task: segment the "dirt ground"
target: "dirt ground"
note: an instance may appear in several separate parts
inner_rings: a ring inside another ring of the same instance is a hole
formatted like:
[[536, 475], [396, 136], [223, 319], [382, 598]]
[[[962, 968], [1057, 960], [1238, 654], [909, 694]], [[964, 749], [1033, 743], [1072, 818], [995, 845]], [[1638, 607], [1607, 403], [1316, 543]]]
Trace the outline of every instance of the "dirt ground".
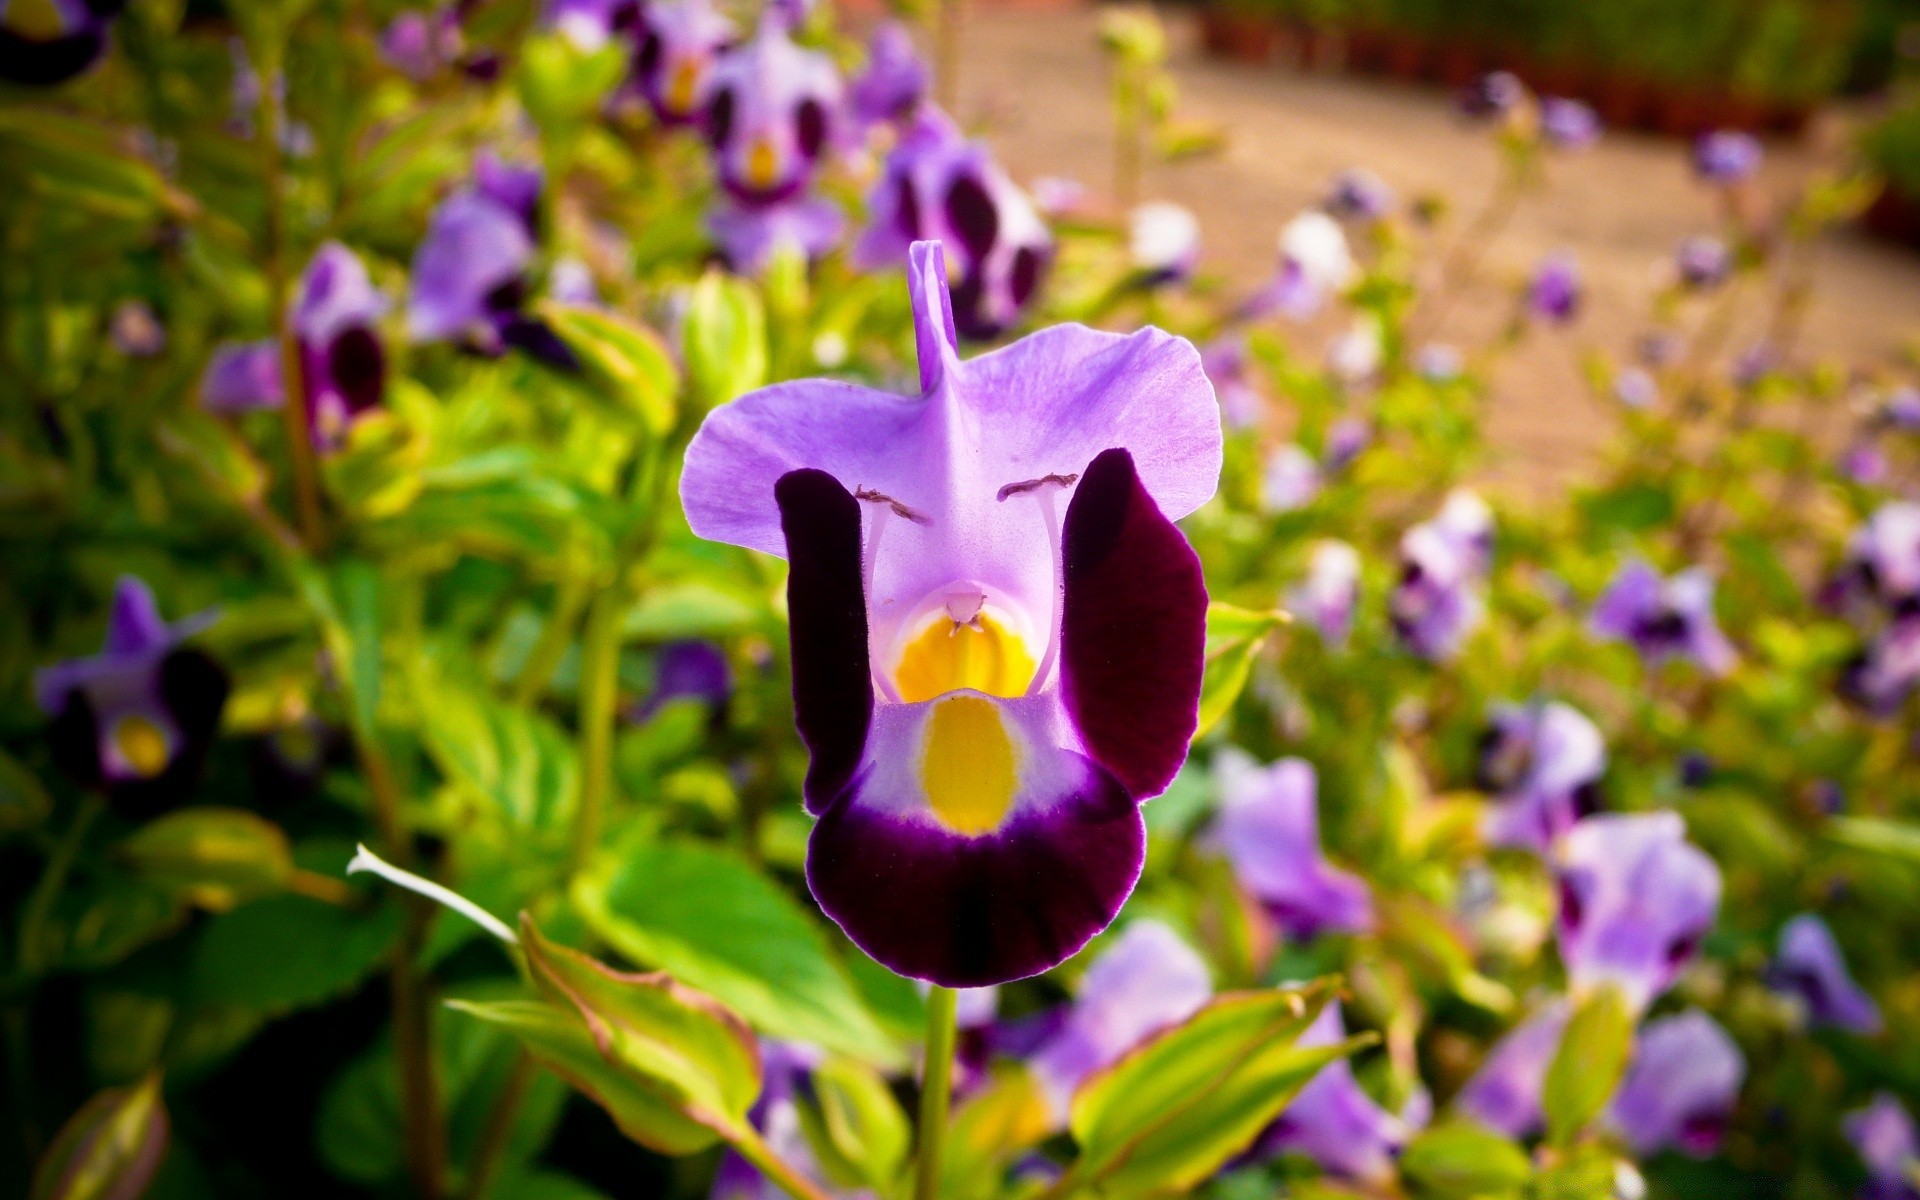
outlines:
[[[1572, 330], [1531, 339], [1498, 371], [1488, 427], [1496, 450], [1495, 478], [1530, 489], [1563, 487], [1606, 439], [1612, 418], [1582, 383], [1577, 362], [1592, 347], [1625, 355], [1644, 331], [1658, 272], [1681, 238], [1715, 228], [1714, 196], [1691, 177], [1683, 142], [1611, 131], [1587, 152], [1555, 156], [1548, 188], [1527, 198], [1503, 234], [1486, 248], [1477, 291], [1464, 294], [1437, 336], [1466, 342], [1509, 310], [1503, 294], [1549, 251], [1570, 250], [1578, 257], [1589, 290], [1585, 312]], [[1232, 138], [1220, 155], [1150, 168], [1142, 196], [1183, 202], [1199, 215], [1204, 233], [1203, 270], [1248, 287], [1271, 271], [1274, 239], [1283, 222], [1322, 197], [1337, 171], [1364, 165], [1406, 196], [1437, 192], [1454, 204], [1457, 224], [1479, 210], [1493, 191], [1499, 165], [1491, 138], [1462, 122], [1442, 90], [1285, 67], [1224, 63], [1201, 57], [1189, 12], [1167, 9], [1183, 115], [1221, 124]], [[1091, 9], [980, 6], [969, 15], [960, 88], [962, 117], [983, 128], [1016, 179], [1062, 174], [1103, 192], [1110, 177], [1112, 140], [1106, 77]], [[1816, 291], [1805, 318], [1800, 355], [1863, 364], [1885, 363], [1904, 339], [1920, 338], [1920, 256], [1849, 231], [1826, 237], [1815, 250]], [[1760, 191], [1779, 192], [1843, 152], [1844, 119], [1828, 119], [1801, 140], [1770, 143]], [[1758, 336], [1758, 323], [1729, 341], [1735, 347]]]

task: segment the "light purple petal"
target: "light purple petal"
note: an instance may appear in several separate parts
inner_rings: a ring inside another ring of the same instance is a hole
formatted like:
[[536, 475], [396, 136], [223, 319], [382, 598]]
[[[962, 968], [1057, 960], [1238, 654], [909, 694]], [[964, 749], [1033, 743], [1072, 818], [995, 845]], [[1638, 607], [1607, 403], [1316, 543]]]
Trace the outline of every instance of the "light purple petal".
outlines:
[[[1379, 1183], [1391, 1177], [1394, 1161], [1420, 1123], [1389, 1113], [1361, 1088], [1347, 1059], [1342, 1058], [1322, 1069], [1298, 1094], [1256, 1144], [1255, 1154], [1262, 1157], [1285, 1152], [1304, 1154], [1332, 1174], [1357, 1181]], [[1338, 1003], [1329, 1003], [1297, 1043], [1302, 1047], [1332, 1045], [1347, 1036]]]
[[460, 192], [448, 198], [435, 212], [427, 236], [415, 255], [408, 319], [411, 336], [420, 341], [450, 340], [468, 336], [489, 323], [488, 296], [521, 276], [531, 261], [535, 249], [521, 219], [510, 209], [476, 192]]
[[1222, 795], [1215, 836], [1243, 886], [1268, 907], [1290, 936], [1308, 938], [1324, 930], [1360, 932], [1371, 928], [1373, 917], [1370, 892], [1362, 879], [1327, 864], [1320, 851], [1316, 805], [1316, 777], [1312, 766], [1300, 758], [1286, 758], [1264, 768], [1243, 752], [1227, 747], [1216, 756], [1215, 769]]
[[856, 115], [868, 124], [901, 118], [912, 111], [926, 94], [930, 81], [930, 71], [915, 47], [909, 28], [901, 21], [889, 20], [877, 25], [869, 40], [867, 67], [850, 87], [849, 96]]
[[1916, 1134], [1914, 1122], [1898, 1098], [1889, 1092], [1877, 1092], [1868, 1107], [1848, 1114], [1842, 1120], [1844, 1131], [1867, 1168], [1870, 1178], [1876, 1182], [1912, 1187], [1911, 1173], [1916, 1165], [1920, 1165], [1920, 1138]]
[[1561, 702], [1503, 707], [1492, 714], [1491, 728], [1482, 749], [1481, 768], [1482, 783], [1497, 792], [1500, 803], [1488, 813], [1487, 837], [1492, 844], [1521, 846], [1543, 853], [1591, 807], [1590, 792], [1605, 770], [1606, 749], [1600, 732], [1586, 716]]
[[758, 274], [780, 246], [790, 246], [807, 259], [817, 259], [831, 250], [838, 242], [846, 227], [846, 219], [836, 204], [820, 197], [802, 196], [767, 205], [751, 207], [728, 202], [710, 213], [707, 223], [730, 267], [738, 273]]
[[1581, 820], [1561, 843], [1558, 866], [1561, 901], [1558, 929], [1561, 957], [1576, 987], [1610, 983], [1619, 986], [1635, 1009], [1643, 1009], [1665, 991], [1698, 952], [1700, 942], [1715, 920], [1721, 892], [1720, 871], [1710, 858], [1685, 840], [1685, 825], [1676, 813], [1664, 812], [1627, 815], [1598, 815]]
[[1826, 923], [1813, 913], [1803, 913], [1789, 920], [1781, 929], [1777, 953], [1768, 978], [1772, 987], [1800, 999], [1813, 1023], [1841, 1028], [1868, 1035], [1880, 1032], [1883, 1024], [1877, 1003], [1852, 979], [1841, 950]]
[[1513, 1138], [1523, 1138], [1540, 1129], [1544, 1120], [1541, 1101], [1545, 1075], [1557, 1051], [1572, 1010], [1566, 999], [1556, 999], [1536, 1012], [1495, 1045], [1477, 1073], [1466, 1084], [1455, 1100], [1456, 1110], [1487, 1127]]
[[1714, 1153], [1737, 1100], [1746, 1070], [1744, 1057], [1731, 1037], [1704, 1012], [1690, 1011], [1648, 1022], [1639, 1033], [1630, 1067], [1610, 1106], [1609, 1117], [1638, 1155], [1648, 1156], [1666, 1147], [1700, 1158]]
[[358, 256], [339, 242], [327, 242], [320, 247], [303, 275], [293, 314], [293, 323], [300, 339], [311, 346], [327, 343], [349, 327], [373, 325], [388, 308], [387, 298], [374, 287], [364, 264]]
[[277, 407], [284, 402], [279, 345], [272, 339], [242, 344], [229, 343], [216, 348], [199, 382], [200, 403], [210, 411], [229, 413]]

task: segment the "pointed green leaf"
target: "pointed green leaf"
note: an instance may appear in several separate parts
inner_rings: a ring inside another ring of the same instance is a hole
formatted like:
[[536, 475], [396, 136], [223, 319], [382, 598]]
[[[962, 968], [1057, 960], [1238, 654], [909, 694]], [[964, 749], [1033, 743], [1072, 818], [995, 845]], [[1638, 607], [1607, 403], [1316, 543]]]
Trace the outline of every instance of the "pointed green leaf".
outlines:
[[1400, 1159], [1400, 1172], [1417, 1190], [1417, 1194], [1440, 1200], [1491, 1200], [1518, 1195], [1531, 1176], [1531, 1163], [1522, 1148], [1509, 1139], [1473, 1123], [1461, 1121], [1438, 1125], [1423, 1132], [1409, 1144]]
[[683, 357], [691, 390], [703, 407], [716, 406], [763, 385], [767, 380], [768, 362], [766, 322], [762, 304], [750, 284], [717, 271], [709, 271], [693, 288], [683, 326]]
[[1262, 612], [1214, 601], [1208, 605], [1205, 667], [1195, 740], [1205, 736], [1226, 716], [1245, 687], [1254, 661], [1272, 630], [1288, 619], [1284, 613], [1273, 611]]
[[1574, 1011], [1544, 1081], [1542, 1097], [1550, 1142], [1561, 1147], [1570, 1144], [1600, 1113], [1616, 1089], [1628, 1065], [1633, 1041], [1633, 1013], [1623, 992], [1615, 986], [1604, 985], [1587, 994]]
[[677, 372], [670, 355], [654, 331], [609, 311], [581, 306], [551, 304], [542, 307], [545, 315], [555, 331], [580, 359], [585, 378], [594, 391], [619, 407], [638, 414], [651, 434], [659, 438], [672, 429], [676, 415]]
[[184, 808], [151, 821], [117, 846], [117, 856], [144, 881], [184, 901], [218, 913], [251, 899], [282, 890], [294, 869], [290, 845], [280, 828], [252, 813], [237, 808]]
[[898, 1176], [906, 1160], [910, 1137], [909, 1121], [883, 1078], [871, 1066], [837, 1055], [826, 1060], [810, 1073], [810, 1094], [797, 1105], [802, 1129], [821, 1167], [831, 1181], [845, 1188], [867, 1188], [883, 1194]]
[[131, 1087], [109, 1089], [96, 1095], [68, 1120], [42, 1157], [33, 1178], [30, 1200], [121, 1200], [143, 1194], [168, 1152], [169, 1124], [157, 1073]]

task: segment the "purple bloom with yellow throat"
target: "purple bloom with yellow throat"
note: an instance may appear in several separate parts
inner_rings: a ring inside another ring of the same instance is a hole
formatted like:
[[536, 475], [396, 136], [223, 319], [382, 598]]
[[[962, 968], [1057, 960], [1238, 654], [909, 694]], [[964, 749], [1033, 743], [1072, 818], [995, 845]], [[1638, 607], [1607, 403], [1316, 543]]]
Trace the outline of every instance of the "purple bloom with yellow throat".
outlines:
[[753, 38], [725, 52], [712, 68], [704, 121], [721, 186], [740, 203], [752, 205], [773, 204], [796, 196], [809, 185], [841, 131], [844, 102], [842, 81], [831, 57], [795, 44], [781, 19], [769, 13]]
[[1487, 839], [1494, 844], [1526, 847], [1542, 853], [1596, 807], [1598, 782], [1606, 767], [1606, 750], [1600, 732], [1586, 716], [1562, 702], [1499, 706], [1492, 714], [1481, 744], [1478, 771], [1480, 785], [1499, 799], [1487, 818]]
[[723, 51], [736, 39], [736, 29], [731, 19], [716, 9], [709, 0], [660, 0], [642, 7], [634, 72], [637, 86], [658, 121], [671, 127], [699, 123], [708, 100], [714, 67]]
[[1637, 1036], [1632, 1063], [1609, 1109], [1609, 1122], [1620, 1131], [1635, 1153], [1644, 1157], [1670, 1147], [1697, 1159], [1715, 1154], [1737, 1101], [1746, 1071], [1745, 1058], [1729, 1034], [1702, 1011], [1692, 1010], [1647, 1022]]
[[124, 6], [124, 0], [0, 0], [0, 79], [27, 86], [54, 86], [76, 77], [92, 67], [106, 51], [110, 26]]
[[1264, 767], [1242, 751], [1227, 747], [1216, 756], [1215, 769], [1221, 800], [1214, 836], [1240, 881], [1290, 938], [1310, 938], [1324, 931], [1357, 933], [1369, 930], [1374, 922], [1371, 894], [1364, 880], [1327, 862], [1322, 854], [1318, 828], [1316, 772], [1304, 759], [1286, 758]]
[[806, 871], [815, 898], [861, 948], [899, 974], [960, 988], [1032, 976], [1065, 960], [1111, 921], [1137, 880], [1145, 849], [1140, 803], [1164, 790], [1183, 762], [1197, 719], [1207, 600], [1197, 557], [1173, 523], [1212, 496], [1221, 466], [1222, 432], [1211, 389], [1191, 344], [1151, 328], [1125, 337], [1074, 326], [1053, 327], [963, 364], [939, 244], [914, 245], [909, 269], [922, 392], [911, 398], [827, 380], [794, 381], [754, 392], [711, 413], [688, 449], [680, 494], [695, 534], [787, 557], [796, 720], [811, 755], [804, 802], [815, 818]]
[[103, 648], [97, 655], [54, 664], [35, 673], [35, 695], [40, 708], [54, 719], [48, 735], [56, 761], [81, 785], [100, 788], [129, 816], [148, 816], [178, 799], [193, 782], [217, 731], [229, 688], [226, 672], [206, 653], [186, 645], [186, 639], [213, 621], [209, 612], [170, 624], [162, 619], [150, 588], [129, 575], [116, 583]]
[[1866, 1167], [1868, 1180], [1860, 1195], [1866, 1200], [1913, 1200], [1920, 1195], [1920, 1139], [1911, 1116], [1897, 1097], [1890, 1092], [1877, 1092], [1867, 1107], [1847, 1114], [1842, 1121], [1843, 1130]]
[[1616, 985], [1636, 1010], [1642, 1010], [1670, 987], [1696, 955], [1717, 914], [1722, 884], [1718, 866], [1703, 852], [1686, 841], [1683, 819], [1671, 811], [1624, 815], [1598, 815], [1581, 820], [1560, 842], [1556, 865], [1560, 903], [1557, 928], [1560, 955], [1575, 989]]

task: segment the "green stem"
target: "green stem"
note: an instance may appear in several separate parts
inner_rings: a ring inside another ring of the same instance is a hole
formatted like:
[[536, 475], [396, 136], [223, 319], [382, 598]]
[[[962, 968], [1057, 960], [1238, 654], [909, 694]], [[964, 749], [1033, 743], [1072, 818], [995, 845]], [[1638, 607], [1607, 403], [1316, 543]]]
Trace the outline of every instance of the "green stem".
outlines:
[[934, 1200], [938, 1193], [941, 1153], [950, 1102], [952, 1063], [956, 1037], [957, 993], [952, 989], [935, 986], [928, 996], [928, 1020], [922, 1091], [920, 1100], [915, 1200]]
[[55, 847], [46, 867], [23, 909], [18, 942], [19, 967], [22, 975], [29, 978], [38, 976], [44, 969], [44, 928], [56, 900], [63, 889], [89, 829], [104, 807], [100, 798], [90, 795], [85, 798], [66, 832]]
[[480, 1142], [474, 1152], [465, 1191], [466, 1200], [485, 1200], [503, 1164], [519, 1112], [537, 1070], [535, 1062], [525, 1051], [517, 1051], [511, 1071], [487, 1114]]
[[586, 597], [584, 589], [569, 576], [559, 584], [555, 598], [553, 614], [530, 652], [513, 686], [512, 699], [516, 705], [527, 706], [537, 700], [551, 678], [572, 639], [573, 631]]
[[774, 1152], [751, 1127], [744, 1127], [731, 1136], [730, 1140], [735, 1150], [766, 1177], [796, 1200], [830, 1200], [826, 1192], [799, 1173], [797, 1169]]
[[611, 750], [617, 691], [618, 659], [623, 605], [618, 601], [622, 590], [618, 585], [603, 587], [590, 605], [583, 640], [579, 703], [579, 739], [581, 770], [581, 785], [569, 862], [570, 873], [580, 870], [598, 843], [611, 790]]

